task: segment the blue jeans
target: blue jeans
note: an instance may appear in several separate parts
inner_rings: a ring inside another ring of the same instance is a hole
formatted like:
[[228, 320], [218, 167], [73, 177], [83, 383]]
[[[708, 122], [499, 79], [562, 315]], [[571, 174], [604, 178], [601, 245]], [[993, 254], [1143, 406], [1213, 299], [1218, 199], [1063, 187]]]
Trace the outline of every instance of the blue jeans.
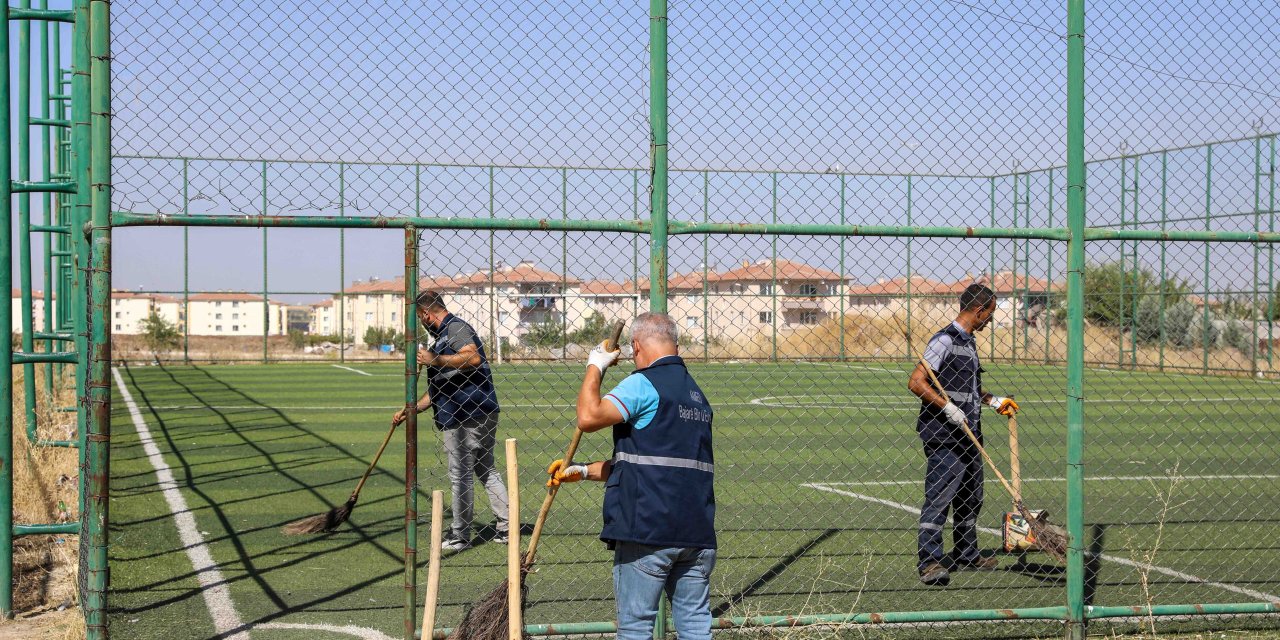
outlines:
[[711, 625], [709, 598], [709, 579], [715, 564], [716, 553], [715, 549], [671, 548], [657, 547], [628, 542], [617, 542], [613, 570], [618, 628], [617, 638], [621, 640], [651, 640], [660, 598], [664, 591], [670, 598], [676, 631], [680, 640], [709, 640]]
[[943, 531], [949, 510], [952, 514], [953, 558], [961, 562], [973, 562], [979, 557], [976, 526], [983, 502], [983, 462], [976, 448], [966, 442], [947, 444], [926, 443], [924, 448], [927, 460], [925, 484], [925, 499], [919, 521], [918, 552], [918, 568], [922, 570], [927, 563], [944, 561]]

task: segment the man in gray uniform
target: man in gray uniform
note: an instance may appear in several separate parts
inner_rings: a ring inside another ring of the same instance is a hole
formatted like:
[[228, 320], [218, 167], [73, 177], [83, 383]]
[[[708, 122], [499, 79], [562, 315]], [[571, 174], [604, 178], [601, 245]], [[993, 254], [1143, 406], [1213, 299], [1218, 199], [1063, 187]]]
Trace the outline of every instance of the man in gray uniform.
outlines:
[[[977, 449], [961, 428], [966, 423], [981, 443], [981, 408], [984, 403], [1003, 415], [1010, 415], [1019, 409], [1012, 399], [992, 395], [984, 391], [974, 334], [989, 325], [996, 308], [995, 292], [984, 285], [974, 283], [960, 295], [960, 312], [954, 321], [935, 334], [928, 344], [922, 363], [918, 363], [909, 380], [908, 389], [922, 400], [916, 428], [922, 440], [927, 463], [924, 504], [920, 516], [918, 542], [918, 568], [921, 581], [926, 585], [946, 586], [949, 582], [949, 571], [943, 551], [942, 531], [951, 510], [954, 547], [949, 569], [991, 570], [997, 566], [997, 559], [979, 555], [976, 525], [983, 501], [983, 462]], [[930, 380], [926, 366], [932, 368], [947, 395], [940, 394]]]
[[[493, 541], [505, 545], [508, 536], [507, 493], [500, 474], [494, 467], [494, 449], [500, 409], [484, 347], [473, 328], [467, 323], [448, 312], [442, 294], [427, 290], [416, 298], [419, 321], [435, 339], [431, 347], [418, 351], [418, 364], [426, 368], [428, 379], [428, 390], [418, 402], [418, 412], [433, 406], [436, 427], [442, 431], [452, 491], [452, 526], [442, 542], [442, 549], [461, 550], [471, 546], [474, 493], [472, 475], [484, 486], [496, 519], [497, 534]], [[405, 418], [403, 409], [392, 418], [397, 424]]]

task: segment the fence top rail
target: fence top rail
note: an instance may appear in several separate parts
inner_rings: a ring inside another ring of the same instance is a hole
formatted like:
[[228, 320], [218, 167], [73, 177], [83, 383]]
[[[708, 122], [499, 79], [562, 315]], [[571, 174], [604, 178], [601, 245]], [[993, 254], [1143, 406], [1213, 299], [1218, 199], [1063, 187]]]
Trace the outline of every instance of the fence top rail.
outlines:
[[[541, 218], [442, 218], [367, 216], [290, 216], [171, 214], [116, 211], [111, 216], [112, 226], [281, 227], [332, 228], [406, 228], [493, 231], [547, 231], [606, 232], [644, 234], [652, 231], [648, 220], [584, 220]], [[1067, 228], [945, 227], [890, 225], [785, 224], [751, 223], [694, 223], [671, 221], [668, 230], [671, 235], [811, 235], [855, 237], [930, 237], [940, 238], [1069, 240]], [[1137, 230], [1085, 228], [1085, 241], [1137, 240], [1142, 241], [1280, 243], [1280, 232]]]

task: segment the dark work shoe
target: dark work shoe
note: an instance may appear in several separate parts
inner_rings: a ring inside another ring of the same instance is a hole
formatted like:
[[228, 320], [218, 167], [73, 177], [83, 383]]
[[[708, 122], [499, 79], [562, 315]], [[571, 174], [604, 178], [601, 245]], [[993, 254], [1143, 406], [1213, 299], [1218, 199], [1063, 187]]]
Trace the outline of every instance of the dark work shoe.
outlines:
[[509, 543], [509, 537], [508, 532], [504, 531], [498, 531], [493, 537], [490, 542], [501, 545], [505, 545]]
[[981, 556], [971, 561], [959, 560], [955, 562], [955, 570], [964, 571], [964, 570], [977, 571], [991, 571], [997, 569], [999, 565], [998, 559], [992, 556]]
[[920, 571], [920, 581], [924, 584], [930, 586], [945, 586], [949, 584], [949, 573], [945, 566], [939, 562], [930, 562], [923, 567]]

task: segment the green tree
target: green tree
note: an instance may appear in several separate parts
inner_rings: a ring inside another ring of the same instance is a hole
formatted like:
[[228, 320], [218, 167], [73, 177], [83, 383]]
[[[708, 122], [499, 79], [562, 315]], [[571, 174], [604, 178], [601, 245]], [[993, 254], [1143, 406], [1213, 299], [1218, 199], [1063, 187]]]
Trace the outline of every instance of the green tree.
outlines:
[[[1190, 302], [1185, 300], [1167, 308], [1165, 318], [1165, 338], [1178, 346], [1194, 346], [1186, 343], [1192, 322], [1200, 315], [1200, 311]], [[1198, 341], [1192, 344], [1199, 344]]]
[[287, 333], [288, 342], [293, 349], [298, 350], [304, 346], [305, 342], [305, 335], [301, 331], [294, 329], [290, 329]]
[[[1118, 261], [1099, 264], [1087, 264], [1084, 273], [1085, 291], [1084, 302], [1084, 317], [1090, 322], [1104, 326], [1133, 328], [1140, 320], [1142, 302], [1149, 298], [1154, 298], [1157, 312], [1162, 297], [1166, 308], [1184, 300], [1190, 288], [1186, 283], [1175, 278], [1160, 279], [1158, 275], [1144, 268], [1124, 268]], [[1141, 334], [1147, 328], [1138, 328]], [[1140, 309], [1135, 313], [1135, 306]]]
[[563, 326], [559, 320], [547, 315], [543, 320], [533, 325], [522, 339], [525, 344], [535, 347], [549, 347], [562, 345], [565, 341], [565, 334]]
[[152, 310], [146, 319], [141, 321], [140, 326], [145, 344], [154, 353], [175, 349], [179, 344], [181, 335], [176, 325], [170, 322]]
[[375, 349], [383, 345], [393, 345], [400, 349], [404, 340], [403, 334], [393, 327], [368, 327], [365, 332], [363, 339], [364, 343], [370, 347]]
[[570, 341], [579, 344], [595, 345], [601, 342], [607, 338], [610, 331], [608, 324], [602, 314], [593, 311], [584, 322], [581, 328], [573, 332]]

